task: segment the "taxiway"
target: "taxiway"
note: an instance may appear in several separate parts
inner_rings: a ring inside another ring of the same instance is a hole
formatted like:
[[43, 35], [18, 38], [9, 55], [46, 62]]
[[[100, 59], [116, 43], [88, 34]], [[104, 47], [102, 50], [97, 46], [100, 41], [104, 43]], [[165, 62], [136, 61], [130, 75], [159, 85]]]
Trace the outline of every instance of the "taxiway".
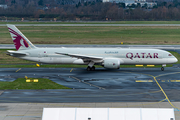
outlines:
[[77, 102], [81, 103], [84, 102], [135, 102], [157, 102], [162, 100], [166, 98], [162, 91], [158, 85], [159, 84], [167, 95], [171, 101], [180, 101], [180, 96], [176, 95], [180, 93], [180, 70], [178, 65], [175, 67], [166, 68], [165, 71], [161, 71], [160, 68], [122, 68], [119, 70], [107, 70], [103, 68], [99, 68], [95, 71], [87, 71], [83, 68], [24, 68], [20, 69], [14, 68], [0, 68], [0, 81], [13, 81], [18, 78], [23, 78], [27, 76], [31, 78], [47, 78], [59, 84], [72, 88], [73, 89], [67, 90], [1, 90], [0, 101], [2, 103], [6, 102], [13, 103], [31, 102], [48, 103], [57, 103], [70, 102], [68, 103]]
[[0, 81], [13, 81], [18, 78], [27, 76], [33, 78], [47, 78], [55, 82], [66, 86], [72, 88], [68, 90], [6, 90], [0, 90], [0, 119], [5, 120], [42, 120], [42, 112], [44, 107], [49, 108], [55, 108], [80, 107], [84, 107], [103, 108], [101, 107], [118, 108], [175, 108], [175, 112], [176, 120], [180, 120], [180, 101], [180, 76], [180, 65], [177, 65], [173, 67], [166, 68], [165, 71], [160, 71], [160, 68], [122, 68], [118, 70], [107, 70], [103, 68], [99, 68], [95, 71], [86, 71], [85, 68], [21, 68], [0, 68]]

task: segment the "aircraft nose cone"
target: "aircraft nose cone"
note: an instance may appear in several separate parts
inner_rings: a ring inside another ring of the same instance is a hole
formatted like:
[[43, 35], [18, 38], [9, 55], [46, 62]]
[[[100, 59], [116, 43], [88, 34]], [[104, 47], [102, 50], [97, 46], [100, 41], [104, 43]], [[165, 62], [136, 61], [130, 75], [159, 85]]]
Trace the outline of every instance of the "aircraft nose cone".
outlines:
[[174, 61], [174, 62], [178, 62], [178, 60], [175, 56]]

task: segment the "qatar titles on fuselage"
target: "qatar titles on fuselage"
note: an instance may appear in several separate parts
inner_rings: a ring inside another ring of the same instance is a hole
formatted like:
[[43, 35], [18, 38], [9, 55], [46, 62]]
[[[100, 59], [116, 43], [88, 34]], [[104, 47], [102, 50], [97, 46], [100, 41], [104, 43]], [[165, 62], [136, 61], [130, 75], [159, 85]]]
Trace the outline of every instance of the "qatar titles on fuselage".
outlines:
[[175, 57], [170, 53], [166, 51], [157, 49], [141, 49], [119, 48], [63, 48], [65, 47], [59, 48], [39, 48], [35, 46], [13, 25], [9, 25], [8, 23], [8, 28], [14, 43], [15, 47], [17, 51], [8, 50], [8, 55], [22, 59], [33, 61], [40, 63], [55, 64], [74, 64], [87, 65], [87, 70], [95, 70], [94, 64], [95, 65], [102, 65], [104, 68], [117, 69], [123, 64], [124, 65], [136, 64], [147, 65], [162, 65], [171, 64], [177, 62], [177, 58]]

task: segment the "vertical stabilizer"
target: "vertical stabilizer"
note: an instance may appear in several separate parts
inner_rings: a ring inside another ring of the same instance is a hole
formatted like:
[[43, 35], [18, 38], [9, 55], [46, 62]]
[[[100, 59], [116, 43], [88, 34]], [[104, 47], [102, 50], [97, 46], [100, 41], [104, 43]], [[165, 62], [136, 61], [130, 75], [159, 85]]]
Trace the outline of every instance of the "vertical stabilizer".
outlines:
[[20, 50], [31, 49], [37, 48], [21, 33], [18, 29], [18, 28], [15, 27], [17, 26], [13, 25], [7, 24], [7, 26], [9, 30], [11, 36], [15, 46], [16, 50]]

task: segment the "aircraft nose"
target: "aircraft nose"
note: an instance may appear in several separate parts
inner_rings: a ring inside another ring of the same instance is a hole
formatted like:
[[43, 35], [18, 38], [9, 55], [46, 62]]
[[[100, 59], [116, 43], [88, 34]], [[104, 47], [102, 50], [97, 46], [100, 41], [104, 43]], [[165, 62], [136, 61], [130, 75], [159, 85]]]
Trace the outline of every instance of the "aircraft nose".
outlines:
[[174, 63], [178, 62], [178, 60], [175, 56], [174, 59]]

